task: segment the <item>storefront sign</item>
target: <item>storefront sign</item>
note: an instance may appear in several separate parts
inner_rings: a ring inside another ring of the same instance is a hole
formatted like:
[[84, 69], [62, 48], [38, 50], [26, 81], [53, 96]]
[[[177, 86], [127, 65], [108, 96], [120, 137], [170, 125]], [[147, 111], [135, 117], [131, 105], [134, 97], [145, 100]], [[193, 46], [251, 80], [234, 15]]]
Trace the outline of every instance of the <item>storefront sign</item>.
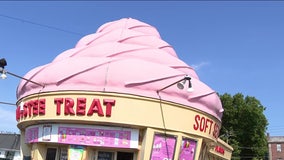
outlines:
[[174, 156], [174, 152], [176, 144], [176, 138], [173, 136], [159, 134], [155, 134], [154, 136], [154, 140], [152, 148], [151, 159], [152, 160], [173, 160]]
[[58, 143], [71, 144], [85, 145], [94, 146], [114, 147], [125, 148], [130, 148], [131, 132], [129, 131], [123, 131], [113, 130], [101, 129], [83, 128], [63, 127], [59, 127], [58, 132], [59, 136], [58, 139]]
[[[82, 97], [74, 99], [72, 98], [63, 98], [59, 97], [61, 98], [54, 98], [53, 101], [53, 105], [55, 106], [48, 106], [51, 107], [56, 107], [56, 115], [75, 115], [86, 116], [84, 115], [91, 116], [97, 114], [98, 116], [102, 116], [111, 117], [112, 111], [112, 107], [116, 106], [115, 105], [115, 100], [113, 99], [103, 99], [103, 102], [101, 103], [100, 99], [94, 98], [89, 102], [88, 103], [87, 98]], [[18, 106], [16, 110], [16, 120], [18, 121], [23, 118], [30, 117], [32, 117], [40, 115], [45, 115], [46, 113], [46, 99], [37, 99], [35, 100], [30, 100], [24, 103], [23, 106]]]
[[124, 128], [118, 127], [96, 126], [92, 125], [62, 124], [41, 124], [43, 125], [38, 125], [27, 127], [25, 133], [26, 143], [30, 143], [39, 142], [69, 144], [74, 145], [97, 146], [108, 147], [129, 148], [138, 148], [138, 143], [139, 131], [138, 129]]
[[202, 132], [211, 136], [212, 136], [217, 139], [219, 135], [219, 132], [220, 128], [219, 124], [214, 121], [211, 119], [207, 117], [206, 117], [198, 114], [196, 115], [195, 116], [194, 122], [195, 120], [195, 122], [193, 126], [193, 129], [196, 131]]

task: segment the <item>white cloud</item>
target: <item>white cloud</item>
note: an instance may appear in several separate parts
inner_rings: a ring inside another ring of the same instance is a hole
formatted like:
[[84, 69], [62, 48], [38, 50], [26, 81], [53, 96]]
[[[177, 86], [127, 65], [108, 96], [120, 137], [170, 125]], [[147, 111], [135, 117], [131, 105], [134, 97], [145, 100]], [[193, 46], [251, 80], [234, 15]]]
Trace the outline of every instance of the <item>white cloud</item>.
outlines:
[[203, 67], [211, 64], [208, 62], [201, 62], [198, 64], [194, 64], [190, 65], [196, 70], [199, 70]]

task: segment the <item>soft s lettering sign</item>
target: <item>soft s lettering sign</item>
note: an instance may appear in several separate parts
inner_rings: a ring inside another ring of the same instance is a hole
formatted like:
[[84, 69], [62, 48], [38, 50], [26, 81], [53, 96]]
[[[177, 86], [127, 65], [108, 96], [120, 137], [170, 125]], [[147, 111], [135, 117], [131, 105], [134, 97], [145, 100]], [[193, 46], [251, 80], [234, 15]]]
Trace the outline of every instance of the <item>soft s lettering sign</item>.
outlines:
[[204, 116], [198, 115], [196, 115], [194, 120], [195, 122], [193, 126], [193, 128], [196, 132], [197, 131], [201, 132], [206, 133], [213, 136], [213, 137], [217, 139], [219, 135], [220, 126], [215, 122], [211, 119]]

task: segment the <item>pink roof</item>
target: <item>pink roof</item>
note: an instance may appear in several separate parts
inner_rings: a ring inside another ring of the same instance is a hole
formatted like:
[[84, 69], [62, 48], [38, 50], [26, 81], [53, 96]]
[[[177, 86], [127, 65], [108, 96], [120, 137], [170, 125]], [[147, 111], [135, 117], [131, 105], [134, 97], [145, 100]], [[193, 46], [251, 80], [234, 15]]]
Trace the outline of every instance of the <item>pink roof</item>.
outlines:
[[129, 18], [126, 18], [107, 23], [101, 26], [95, 34], [91, 34], [81, 38], [75, 47], [60, 54], [50, 63], [36, 68], [27, 73], [24, 77], [31, 80], [46, 85], [44, 87], [22, 80], [18, 86], [17, 97], [19, 99], [29, 95], [41, 92], [78, 90], [83, 91], [115, 92], [150, 97], [158, 99], [159, 97], [156, 91], [183, 78], [186, 74], [190, 76], [194, 92], [189, 92], [179, 89], [174, 85], [164, 90], [159, 93], [162, 99], [182, 104], [201, 110], [210, 114], [221, 120], [223, 109], [219, 98], [215, 91], [200, 81], [194, 69], [178, 58], [172, 46], [162, 40], [158, 31], [152, 26], [134, 19]]

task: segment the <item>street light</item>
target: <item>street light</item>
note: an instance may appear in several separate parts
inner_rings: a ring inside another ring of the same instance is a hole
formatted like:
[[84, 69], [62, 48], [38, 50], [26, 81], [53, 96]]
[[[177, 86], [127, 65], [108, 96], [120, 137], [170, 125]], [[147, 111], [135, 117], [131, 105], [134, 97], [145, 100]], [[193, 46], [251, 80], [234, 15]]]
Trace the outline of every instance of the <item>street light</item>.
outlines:
[[[3, 69], [5, 68], [6, 65], [7, 67], [7, 60], [6, 62], [5, 58], [1, 58], [0, 61], [0, 70], [1, 76], [0, 76], [2, 79], [6, 79], [7, 78], [7, 74], [11, 75], [18, 78], [22, 79], [28, 82], [30, 82], [37, 85], [43, 87], [44, 89], [45, 85], [41, 84], [25, 78], [15, 74], [7, 71], [8, 70]], [[12, 103], [6, 102], [0, 102], [0, 104], [2, 104], [15, 106], [17, 105]], [[21, 105], [22, 107], [22, 104]]]
[[33, 81], [20, 76], [13, 73], [9, 72], [8, 71], [4, 69], [7, 64], [7, 60], [6, 62], [5, 58], [1, 58], [3, 59], [0, 59], [0, 67], [1, 77], [2, 79], [6, 79], [7, 77], [6, 73], [7, 74], [12, 75], [12, 76], [28, 81], [26, 82], [30, 82], [39, 86], [44, 87], [46, 86], [43, 84], [38, 83]]

